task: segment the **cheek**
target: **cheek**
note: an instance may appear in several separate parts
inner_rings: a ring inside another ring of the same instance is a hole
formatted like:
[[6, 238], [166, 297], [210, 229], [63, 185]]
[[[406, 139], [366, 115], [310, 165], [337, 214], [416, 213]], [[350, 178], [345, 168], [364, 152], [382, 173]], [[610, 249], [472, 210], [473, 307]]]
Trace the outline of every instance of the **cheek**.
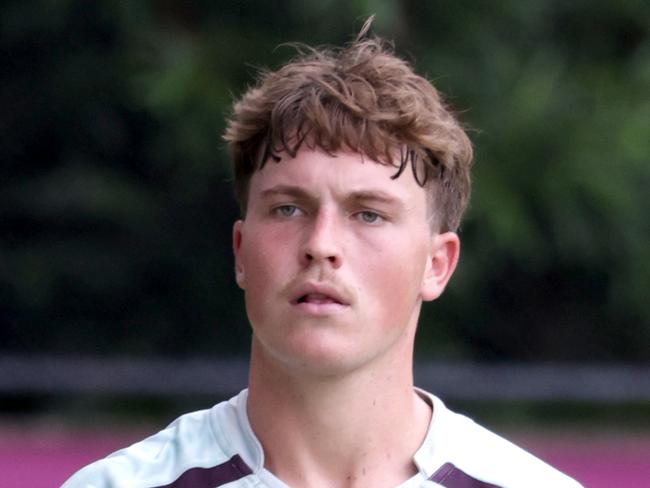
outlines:
[[373, 300], [377, 313], [390, 318], [390, 322], [401, 322], [412, 313], [413, 308], [419, 301], [425, 258], [417, 253], [410, 254], [399, 250], [389, 255], [383, 255], [363, 268], [364, 278], [362, 283], [373, 288]]
[[388, 303], [397, 303], [405, 300], [410, 302], [418, 293], [422, 270], [420, 265], [416, 265], [413, 261], [405, 260], [403, 255], [398, 256], [383, 256], [378, 262], [364, 268], [363, 272], [366, 276], [365, 282], [374, 288], [379, 299]]
[[248, 234], [246, 240], [242, 245], [240, 257], [242, 266], [245, 271], [245, 285], [244, 290], [247, 309], [251, 320], [258, 320], [266, 307], [278, 293], [282, 291], [289, 280], [287, 275], [290, 271], [290, 251], [286, 246], [274, 239], [272, 233], [267, 233], [263, 231]]
[[246, 273], [245, 288], [245, 293], [247, 297], [255, 297], [255, 299], [259, 299], [264, 296], [265, 292], [271, 285], [273, 280], [278, 278], [278, 267], [274, 266], [274, 262], [277, 260], [277, 256], [271, 253], [268, 253], [261, 251], [245, 252], [242, 256], [242, 263]]
[[247, 280], [251, 279], [255, 282], [262, 280], [262, 277], [272, 276], [277, 265], [277, 261], [287, 255], [287, 250], [278, 240], [273, 232], [266, 232], [264, 227], [252, 230], [248, 228], [242, 243], [241, 252], [241, 260], [247, 275]]

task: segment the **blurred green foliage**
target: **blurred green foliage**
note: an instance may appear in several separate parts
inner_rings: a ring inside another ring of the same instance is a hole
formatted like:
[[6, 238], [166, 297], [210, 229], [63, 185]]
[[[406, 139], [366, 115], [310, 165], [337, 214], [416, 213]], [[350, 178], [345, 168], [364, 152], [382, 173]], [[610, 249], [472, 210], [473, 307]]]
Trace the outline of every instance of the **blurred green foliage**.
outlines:
[[221, 136], [230, 102], [254, 80], [257, 67], [276, 67], [295, 53], [281, 42], [340, 44], [350, 40], [366, 16], [376, 12], [375, 32], [395, 41], [397, 51], [435, 82], [471, 129], [476, 155], [473, 203], [461, 232], [463, 255], [457, 276], [441, 301], [424, 309], [418, 353], [426, 357], [533, 360], [650, 360], [650, 194], [650, 3], [643, 1], [426, 1], [413, 0], [241, 1], [148, 1], [10, 0], [0, 8], [0, 351], [84, 354], [163, 354], [179, 356], [246, 353], [249, 337], [241, 295], [233, 281], [229, 230], [237, 214], [229, 183], [230, 171]]

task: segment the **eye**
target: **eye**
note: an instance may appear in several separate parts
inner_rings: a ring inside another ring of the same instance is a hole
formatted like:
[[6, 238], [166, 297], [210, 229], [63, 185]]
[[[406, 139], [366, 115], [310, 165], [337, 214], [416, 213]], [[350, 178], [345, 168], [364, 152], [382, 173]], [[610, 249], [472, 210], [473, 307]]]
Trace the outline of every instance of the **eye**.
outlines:
[[357, 214], [359, 219], [363, 222], [368, 224], [379, 223], [379, 222], [384, 219], [377, 213], [372, 211], [362, 211]]
[[282, 205], [273, 209], [273, 212], [279, 216], [284, 217], [291, 217], [297, 214], [299, 211], [298, 207], [294, 205]]

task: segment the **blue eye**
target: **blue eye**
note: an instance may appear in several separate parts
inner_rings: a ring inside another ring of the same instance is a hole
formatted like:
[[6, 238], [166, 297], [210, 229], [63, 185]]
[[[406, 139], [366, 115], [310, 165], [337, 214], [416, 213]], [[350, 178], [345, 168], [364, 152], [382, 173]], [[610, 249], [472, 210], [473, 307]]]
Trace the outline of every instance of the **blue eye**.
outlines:
[[279, 216], [286, 217], [290, 217], [294, 215], [295, 215], [298, 210], [298, 208], [294, 205], [283, 205], [276, 208], [275, 207], [275, 211]]
[[380, 215], [374, 212], [370, 211], [363, 211], [359, 213], [359, 218], [365, 223], [376, 223], [381, 219]]

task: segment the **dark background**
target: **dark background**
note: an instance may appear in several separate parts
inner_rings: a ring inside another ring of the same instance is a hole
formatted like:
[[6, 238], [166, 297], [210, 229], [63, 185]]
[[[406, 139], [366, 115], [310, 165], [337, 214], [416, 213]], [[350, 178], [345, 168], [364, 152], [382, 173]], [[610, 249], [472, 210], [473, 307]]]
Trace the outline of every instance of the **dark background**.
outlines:
[[258, 67], [276, 68], [295, 53], [281, 42], [342, 44], [352, 39], [369, 13], [376, 13], [375, 32], [395, 41], [396, 49], [437, 85], [470, 128], [476, 151], [473, 203], [461, 230], [463, 249], [460, 267], [444, 297], [424, 309], [417, 357], [450, 360], [644, 362], [650, 361], [650, 194], [650, 3], [645, 1], [421, 1], [417, 0], [317, 1], [12, 1], [0, 6], [0, 354], [46, 354], [104, 356], [222, 357], [246, 355], [250, 336], [241, 295], [234, 282], [229, 234], [237, 212], [230, 186], [231, 173], [221, 135], [231, 102], [254, 80]]

